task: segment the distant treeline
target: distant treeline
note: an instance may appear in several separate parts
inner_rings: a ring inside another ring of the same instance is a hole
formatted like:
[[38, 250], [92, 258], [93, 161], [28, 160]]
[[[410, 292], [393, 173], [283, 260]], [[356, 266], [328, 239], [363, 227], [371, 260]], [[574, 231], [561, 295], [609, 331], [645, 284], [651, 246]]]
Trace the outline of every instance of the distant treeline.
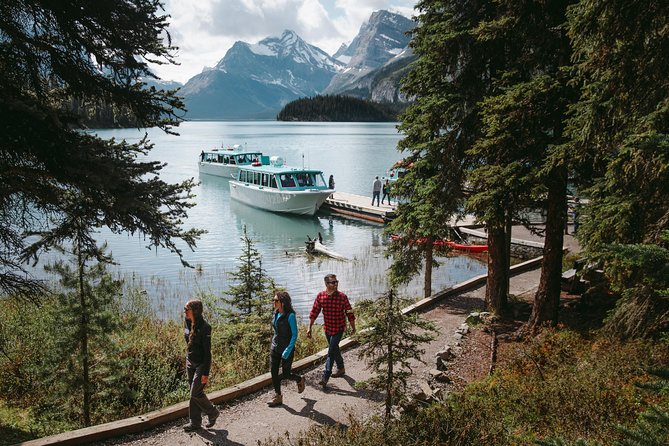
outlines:
[[88, 101], [77, 99], [72, 99], [63, 103], [62, 107], [80, 118], [80, 123], [83, 128], [130, 128], [138, 126], [137, 120], [130, 110], [126, 108], [121, 109], [117, 106], [103, 103], [92, 103]]
[[337, 95], [325, 95], [298, 99], [287, 104], [277, 115], [277, 121], [299, 121], [364, 122], [389, 122], [396, 121], [406, 105], [386, 103], [378, 103], [349, 96]]

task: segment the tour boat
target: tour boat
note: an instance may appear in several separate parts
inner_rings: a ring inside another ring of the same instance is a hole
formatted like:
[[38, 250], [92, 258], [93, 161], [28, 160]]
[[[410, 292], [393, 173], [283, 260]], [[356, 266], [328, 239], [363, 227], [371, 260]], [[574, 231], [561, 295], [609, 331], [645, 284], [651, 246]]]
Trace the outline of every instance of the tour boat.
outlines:
[[[480, 253], [488, 251], [488, 245], [480, 245], [460, 243], [450, 240], [435, 240], [432, 245], [441, 247], [445, 246], [452, 249], [471, 252], [476, 253]], [[390, 239], [395, 240], [401, 238], [396, 235], [391, 235]], [[426, 241], [423, 239], [419, 239], [414, 243], [421, 244]]]
[[256, 151], [249, 151], [237, 144], [227, 148], [216, 148], [209, 150], [203, 150], [200, 154], [199, 163], [199, 171], [202, 173], [219, 176], [228, 179], [233, 179], [237, 177], [239, 166], [246, 166], [256, 162], [261, 162], [262, 152]]
[[286, 213], [302, 215], [314, 215], [325, 201], [335, 190], [329, 188], [321, 170], [293, 167], [285, 165], [282, 158], [273, 156], [267, 160], [263, 156], [260, 161], [244, 166], [239, 166], [237, 179], [230, 181], [230, 198], [257, 208], [279, 213]]

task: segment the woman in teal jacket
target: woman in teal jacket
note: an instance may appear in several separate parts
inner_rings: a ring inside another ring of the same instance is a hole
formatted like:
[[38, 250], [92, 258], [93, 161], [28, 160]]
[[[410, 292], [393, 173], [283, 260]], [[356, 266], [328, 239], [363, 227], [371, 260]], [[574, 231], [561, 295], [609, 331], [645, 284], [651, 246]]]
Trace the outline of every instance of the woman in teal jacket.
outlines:
[[[288, 292], [276, 292], [273, 298], [274, 312], [272, 324], [274, 329], [274, 334], [272, 338], [270, 353], [270, 366], [273, 386], [275, 391], [275, 396], [267, 403], [271, 407], [275, 407], [282, 404], [281, 383], [281, 379], [289, 379], [297, 382], [298, 393], [303, 393], [305, 386], [305, 378], [292, 372], [292, 365], [294, 354], [294, 348], [297, 340], [298, 332], [297, 323], [295, 313], [291, 303], [291, 299]], [[279, 373], [279, 368], [283, 369], [281, 375]]]

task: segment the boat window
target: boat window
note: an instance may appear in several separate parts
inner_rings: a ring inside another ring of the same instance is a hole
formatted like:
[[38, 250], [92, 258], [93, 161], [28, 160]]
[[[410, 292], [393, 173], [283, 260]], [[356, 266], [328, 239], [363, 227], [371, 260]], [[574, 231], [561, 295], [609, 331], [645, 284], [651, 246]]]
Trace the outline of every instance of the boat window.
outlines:
[[247, 172], [242, 170], [243, 171], [240, 171], [239, 181], [243, 182], [247, 182]]
[[284, 187], [295, 187], [295, 182], [291, 175], [289, 174], [284, 174], [280, 175], [281, 186]]
[[275, 188], [277, 188], [277, 184], [276, 177], [275, 175], [271, 175], [270, 178], [270, 187]]
[[297, 174], [296, 175], [298, 184], [302, 187], [312, 187], [315, 185], [315, 181], [314, 174], [312, 173], [299, 173]]
[[329, 187], [324, 178], [322, 173], [318, 173], [320, 174], [314, 174], [315, 180], [315, 186], [320, 187], [328, 188]]
[[261, 181], [261, 174], [258, 172], [254, 172], [254, 184], [259, 185]]
[[267, 174], [262, 174], [262, 186], [268, 186], [269, 182], [269, 175]]

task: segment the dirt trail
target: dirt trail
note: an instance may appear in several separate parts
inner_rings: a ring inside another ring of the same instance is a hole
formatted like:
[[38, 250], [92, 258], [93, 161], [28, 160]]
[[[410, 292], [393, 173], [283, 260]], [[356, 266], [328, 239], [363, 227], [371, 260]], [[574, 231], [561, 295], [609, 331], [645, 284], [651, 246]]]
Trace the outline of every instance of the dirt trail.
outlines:
[[[349, 414], [360, 420], [379, 408], [382, 398], [380, 394], [355, 389], [354, 382], [368, 379], [370, 375], [363, 362], [357, 359], [357, 350], [353, 349], [344, 354], [347, 375], [342, 378], [332, 378], [325, 392], [318, 385], [323, 365], [306, 372], [307, 388], [302, 394], [298, 394], [294, 383], [285, 381], [283, 385], [284, 404], [276, 408], [269, 408], [266, 403], [274, 393], [268, 388], [232, 403], [220, 406], [221, 415], [212, 429], [203, 429], [194, 433], [184, 433], [181, 427], [188, 421], [184, 419], [143, 433], [106, 441], [104, 445], [256, 445], [259, 440], [283, 435], [287, 432], [293, 435], [314, 425], [336, 424], [349, 425]], [[449, 298], [423, 313], [424, 317], [434, 322], [440, 331], [435, 340], [425, 346], [424, 359], [427, 365], [421, 365], [414, 370], [413, 383], [427, 381], [430, 370], [435, 368], [434, 354], [448, 345], [456, 344], [455, 332], [470, 312], [482, 309], [485, 286], [454, 297]], [[535, 289], [539, 281], [539, 269], [511, 278], [511, 293], [519, 296]]]

